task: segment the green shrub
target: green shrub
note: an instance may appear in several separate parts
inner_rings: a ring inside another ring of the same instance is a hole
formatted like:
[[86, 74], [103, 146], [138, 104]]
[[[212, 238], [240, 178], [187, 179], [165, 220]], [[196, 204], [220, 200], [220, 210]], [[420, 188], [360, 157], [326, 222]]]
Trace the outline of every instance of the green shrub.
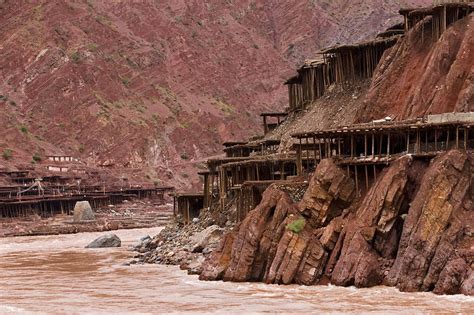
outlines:
[[131, 80], [131, 79], [125, 76], [124, 77], [120, 77], [121, 80], [124, 85], [127, 86], [130, 84]]
[[85, 147], [84, 144], [80, 144], [78, 150], [81, 154], [82, 153], [85, 151]]
[[71, 54], [71, 58], [73, 61], [73, 62], [77, 63], [79, 62], [81, 57], [79, 52], [77, 51], [75, 51], [75, 52]]
[[180, 154], [182, 155], [180, 156], [182, 160], [188, 160], [189, 158], [187, 154], [186, 153], [182, 153], [184, 154]]
[[301, 232], [305, 226], [306, 222], [304, 218], [300, 218], [296, 220], [295, 220], [287, 225], [286, 228], [297, 234]]
[[35, 153], [32, 158], [33, 161], [37, 163], [37, 162], [41, 162], [42, 159], [40, 155], [38, 154], [40, 153]]
[[29, 133], [28, 132], [28, 130], [26, 126], [21, 126], [20, 129], [21, 132], [25, 134]]
[[4, 150], [2, 154], [3, 159], [7, 160], [11, 159], [13, 151], [12, 150], [7, 148], [7, 149]]

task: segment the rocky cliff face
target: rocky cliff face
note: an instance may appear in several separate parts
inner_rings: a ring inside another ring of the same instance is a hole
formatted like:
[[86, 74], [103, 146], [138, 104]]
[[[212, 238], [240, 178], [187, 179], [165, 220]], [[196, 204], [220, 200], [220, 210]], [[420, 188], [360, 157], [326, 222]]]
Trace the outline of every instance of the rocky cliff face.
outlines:
[[[0, 150], [13, 149], [13, 163], [31, 160], [31, 155], [63, 152], [79, 156], [93, 165], [149, 168], [148, 176], [179, 185], [187, 185], [193, 181], [185, 176], [195, 173], [192, 165], [220, 151], [220, 142], [231, 139], [243, 139], [261, 131], [258, 114], [262, 111], [283, 109], [288, 101], [282, 82], [304, 58], [311, 57], [319, 48], [338, 42], [347, 42], [369, 37], [398, 21], [399, 0], [360, 1], [348, 7], [343, 1], [276, 1], [272, 0], [206, 1], [20, 1], [0, 0], [1, 27], [0, 38], [0, 121], [4, 127], [0, 131]], [[400, 5], [428, 4], [427, 0], [405, 1]]]
[[387, 116], [397, 119], [417, 118], [425, 115], [456, 111], [461, 112], [474, 111], [474, 26], [474, 16], [472, 15], [457, 22], [444, 33], [439, 40], [433, 40], [431, 33], [431, 20], [427, 19], [421, 23], [401, 41], [388, 51], [380, 63], [374, 76], [363, 107], [358, 113], [358, 119], [361, 123]]
[[414, 159], [409, 156], [401, 157], [383, 172], [368, 191], [359, 197], [355, 193], [354, 182], [330, 160], [325, 160], [320, 163], [311, 179], [309, 188], [300, 203], [293, 203], [286, 193], [273, 187], [266, 191], [261, 204], [249, 214], [241, 224], [224, 238], [219, 248], [206, 260], [200, 278], [205, 280], [258, 281], [286, 284], [293, 283], [309, 285], [330, 282], [336, 285], [366, 287], [382, 284], [395, 286], [404, 291], [429, 291], [452, 294], [457, 293], [472, 294], [473, 239], [472, 234], [473, 218], [472, 155], [458, 151], [451, 151], [439, 156], [430, 163]]

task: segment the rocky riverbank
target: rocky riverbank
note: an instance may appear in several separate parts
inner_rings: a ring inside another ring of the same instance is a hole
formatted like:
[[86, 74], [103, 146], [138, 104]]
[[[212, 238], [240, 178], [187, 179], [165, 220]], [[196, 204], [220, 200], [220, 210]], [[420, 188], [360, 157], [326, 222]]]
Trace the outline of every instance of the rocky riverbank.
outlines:
[[[474, 165], [472, 155], [454, 150], [440, 155], [430, 162], [407, 155], [400, 158], [378, 175], [368, 191], [357, 194], [354, 181], [344, 171], [330, 160], [323, 160], [318, 166], [302, 199], [296, 202], [286, 191], [275, 185], [266, 190], [261, 203], [238, 225], [220, 228], [207, 222], [195, 223], [180, 229], [177, 225], [170, 225], [152, 240], [138, 248], [137, 262], [177, 264], [193, 273], [199, 273], [201, 280], [248, 281], [260, 281], [265, 283], [314, 285], [328, 283], [343, 286], [369, 287], [379, 285], [395, 286], [402, 291], [432, 291], [439, 294], [474, 294], [473, 188], [472, 183]], [[203, 230], [207, 230], [208, 243], [196, 250], [197, 236]], [[220, 231], [210, 236], [213, 229]]]
[[474, 274], [473, 203], [473, 156], [454, 150], [436, 157], [431, 163], [408, 156], [401, 157], [382, 173], [367, 192], [357, 197], [354, 181], [330, 160], [323, 160], [318, 166], [300, 203], [293, 203], [286, 193], [273, 187], [264, 192], [262, 203], [248, 215], [238, 227], [226, 235], [216, 250], [205, 260], [200, 280], [251, 281], [284, 284], [294, 283], [308, 285], [327, 283], [344, 286], [368, 287], [379, 285], [395, 286], [404, 291], [432, 291], [439, 294], [461, 294], [473, 295]]
[[214, 220], [195, 220], [192, 224], [184, 225], [178, 220], [169, 223], [159, 234], [152, 238], [145, 238], [134, 249], [137, 253], [130, 264], [149, 263], [153, 263], [169, 265], [178, 265], [183, 269], [188, 270], [188, 274], [200, 274], [202, 271], [202, 264], [207, 257], [217, 248], [221, 239], [224, 234], [232, 229], [234, 225], [229, 221], [221, 227], [216, 224]]

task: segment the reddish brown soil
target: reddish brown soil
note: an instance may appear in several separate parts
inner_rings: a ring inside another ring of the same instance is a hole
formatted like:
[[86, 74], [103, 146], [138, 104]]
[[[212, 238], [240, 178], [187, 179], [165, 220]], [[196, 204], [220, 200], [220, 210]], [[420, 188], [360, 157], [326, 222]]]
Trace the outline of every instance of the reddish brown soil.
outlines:
[[[14, 1], [0, 0], [0, 7], [0, 103], [0, 150], [13, 149], [12, 159], [1, 164], [29, 163], [33, 154], [66, 153], [79, 156], [92, 166], [101, 165], [139, 169], [150, 178], [183, 187], [188, 187], [196, 182], [196, 165], [205, 157], [220, 151], [220, 142], [231, 139], [241, 139], [260, 132], [259, 112], [267, 110], [281, 110], [287, 105], [286, 90], [281, 84], [299, 63], [323, 46], [367, 38], [400, 20], [397, 14], [400, 2], [391, 0], [359, 0], [348, 7], [343, 1], [274, 1], [185, 1]], [[401, 4], [428, 4], [428, 0], [412, 0]]]

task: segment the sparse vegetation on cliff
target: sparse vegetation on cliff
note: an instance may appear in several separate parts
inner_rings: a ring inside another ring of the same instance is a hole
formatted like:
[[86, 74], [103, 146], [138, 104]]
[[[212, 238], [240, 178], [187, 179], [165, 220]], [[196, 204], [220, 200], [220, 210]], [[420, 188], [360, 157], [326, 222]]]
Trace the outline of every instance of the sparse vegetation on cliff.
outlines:
[[290, 223], [286, 226], [287, 229], [297, 234], [301, 232], [304, 228], [306, 224], [306, 220], [303, 218], [299, 218]]

